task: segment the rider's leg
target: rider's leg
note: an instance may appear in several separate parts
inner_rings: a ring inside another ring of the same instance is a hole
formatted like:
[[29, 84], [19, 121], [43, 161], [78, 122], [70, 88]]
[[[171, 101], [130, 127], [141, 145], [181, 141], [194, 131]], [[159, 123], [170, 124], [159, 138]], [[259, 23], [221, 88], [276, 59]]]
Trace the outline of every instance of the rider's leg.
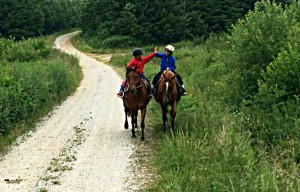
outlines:
[[146, 80], [148, 84], [147, 89], [149, 94], [151, 94], [152, 90], [151, 89], [151, 85], [150, 81], [144, 74], [140, 74], [140, 77]]
[[159, 81], [161, 77], [161, 72], [158, 72], [154, 77], [152, 83], [152, 88], [153, 86], [152, 92], [154, 96], [155, 94], [155, 93], [158, 87]]
[[176, 81], [180, 87], [181, 89], [181, 94], [184, 95], [182, 96], [187, 95], [187, 93], [185, 89], [184, 84], [180, 75], [178, 74], [176, 74]]
[[120, 88], [119, 93], [118, 91], [117, 96], [122, 98], [124, 96], [124, 92], [126, 81], [127, 80], [123, 80], [121, 85]]

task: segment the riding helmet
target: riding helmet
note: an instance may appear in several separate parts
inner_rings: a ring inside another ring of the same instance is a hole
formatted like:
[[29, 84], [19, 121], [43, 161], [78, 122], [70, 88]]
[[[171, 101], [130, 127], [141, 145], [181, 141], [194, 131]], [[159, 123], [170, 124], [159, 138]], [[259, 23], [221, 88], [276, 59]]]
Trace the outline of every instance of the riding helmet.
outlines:
[[135, 48], [133, 51], [133, 56], [141, 55], [145, 53], [144, 52], [141, 48]]
[[175, 50], [174, 46], [170, 45], [167, 45], [165, 49], [171, 52], [173, 52]]

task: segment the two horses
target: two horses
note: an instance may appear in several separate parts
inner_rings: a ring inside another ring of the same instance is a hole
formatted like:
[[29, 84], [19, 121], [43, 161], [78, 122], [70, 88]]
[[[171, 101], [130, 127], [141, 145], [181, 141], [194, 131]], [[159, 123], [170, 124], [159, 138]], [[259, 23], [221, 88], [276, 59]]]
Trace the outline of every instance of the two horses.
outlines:
[[[127, 84], [126, 88], [126, 93], [123, 98], [123, 102], [125, 114], [125, 121], [124, 125], [125, 129], [128, 129], [128, 121], [127, 116], [131, 116], [132, 137], [135, 137], [135, 128], [137, 128], [137, 123], [138, 111], [141, 110], [141, 124], [142, 134], [141, 139], [143, 142], [145, 138], [144, 134], [145, 122], [144, 123], [148, 104], [150, 100], [149, 94], [147, 90], [147, 84], [139, 75], [134, 69], [127, 69], [126, 74]], [[166, 133], [166, 124], [167, 118], [168, 106], [171, 105], [170, 117], [171, 117], [170, 125], [172, 130], [174, 129], [174, 124], [176, 113], [176, 106], [179, 101], [181, 97], [179, 87], [176, 82], [176, 75], [171, 70], [167, 69], [162, 75], [160, 82], [158, 86], [157, 94], [155, 95], [155, 99], [161, 106], [162, 112], [163, 128], [163, 132]]]

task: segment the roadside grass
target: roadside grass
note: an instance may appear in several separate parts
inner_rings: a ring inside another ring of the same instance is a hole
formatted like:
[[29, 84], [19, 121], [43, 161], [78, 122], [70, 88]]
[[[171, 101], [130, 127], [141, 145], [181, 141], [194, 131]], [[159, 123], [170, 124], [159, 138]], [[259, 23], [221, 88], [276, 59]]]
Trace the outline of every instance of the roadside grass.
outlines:
[[[19, 136], [25, 136], [30, 131], [35, 129], [36, 124], [52, 110], [54, 106], [58, 105], [76, 90], [82, 78], [82, 73], [76, 58], [52, 49], [51, 40], [45, 40], [40, 38], [26, 40], [19, 42], [13, 42], [12, 40], [0, 39], [1, 48], [4, 50], [4, 54], [0, 55], [1, 59], [0, 66], [0, 111], [0, 154], [4, 154]], [[56, 39], [51, 36], [48, 36], [49, 39]], [[49, 44], [44, 43], [48, 41]]]

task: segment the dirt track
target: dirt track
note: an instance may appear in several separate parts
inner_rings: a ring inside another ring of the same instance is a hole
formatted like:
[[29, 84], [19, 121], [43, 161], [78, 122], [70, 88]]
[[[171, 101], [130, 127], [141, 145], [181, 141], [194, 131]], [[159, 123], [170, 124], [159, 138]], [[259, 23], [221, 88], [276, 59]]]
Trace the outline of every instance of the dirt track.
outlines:
[[121, 79], [112, 68], [76, 50], [71, 44], [69, 40], [76, 32], [61, 36], [56, 41], [56, 48], [76, 56], [80, 59], [80, 64], [84, 73], [84, 77], [80, 86], [75, 93], [59, 106], [37, 126], [37, 130], [28, 134], [25, 138], [20, 139], [18, 146], [13, 147], [11, 151], [5, 156], [1, 158], [0, 165], [0, 192], [19, 192], [38, 191], [77, 192], [101, 192], [136, 191], [137, 187], [130, 186], [134, 181], [134, 171], [129, 165], [134, 162], [130, 157], [136, 149], [138, 138], [132, 140], [130, 130], [123, 129], [124, 117], [122, 103], [120, 99], [115, 96], [120, 84]]

